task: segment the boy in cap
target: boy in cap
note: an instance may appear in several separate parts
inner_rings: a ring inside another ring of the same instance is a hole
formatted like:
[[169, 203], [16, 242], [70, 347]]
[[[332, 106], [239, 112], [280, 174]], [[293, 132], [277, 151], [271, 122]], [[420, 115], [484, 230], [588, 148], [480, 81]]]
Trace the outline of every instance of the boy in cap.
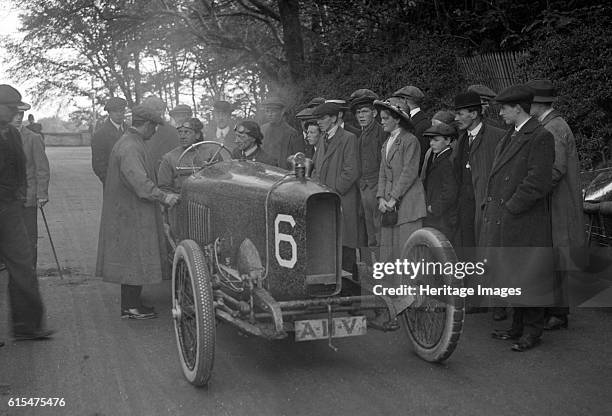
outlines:
[[358, 138], [360, 159], [360, 170], [359, 187], [366, 228], [369, 247], [377, 247], [379, 242], [380, 224], [380, 213], [376, 196], [381, 159], [381, 148], [388, 135], [376, 119], [378, 112], [373, 103], [378, 99], [377, 95], [369, 90], [364, 89], [355, 91], [352, 95], [351, 108], [361, 128]]
[[115, 144], [127, 129], [125, 122], [125, 114], [127, 103], [123, 98], [115, 97], [111, 97], [105, 104], [104, 110], [108, 112], [108, 116], [101, 126], [99, 126], [93, 135], [91, 140], [92, 158], [92, 167], [94, 172], [104, 186], [110, 153]]
[[44, 308], [35, 271], [30, 243], [22, 215], [23, 199], [26, 183], [26, 163], [19, 131], [10, 124], [18, 112], [18, 108], [27, 105], [21, 101], [21, 95], [14, 87], [4, 84], [0, 86], [0, 257], [8, 268], [9, 290], [9, 300], [11, 311], [12, 329], [15, 340], [26, 340], [48, 338], [54, 332], [44, 328]]
[[422, 167], [425, 154], [429, 146], [428, 140], [423, 135], [424, 131], [431, 127], [431, 121], [421, 110], [420, 105], [425, 96], [421, 90], [415, 86], [406, 86], [394, 92], [395, 93], [391, 96], [400, 99], [400, 108], [409, 113], [414, 130], [415, 135], [419, 141], [421, 146], [421, 154], [419, 166], [419, 170]]
[[102, 276], [104, 281], [121, 284], [121, 318], [138, 319], [148, 319], [156, 317], [154, 309], [143, 305], [141, 301], [142, 284], [161, 283], [164, 264], [167, 260], [163, 223], [159, 203], [171, 207], [177, 203], [179, 195], [161, 190], [156, 183], [156, 173], [154, 165], [145, 146], [145, 142], [151, 139], [160, 125], [165, 123], [158, 113], [145, 106], [135, 106], [132, 111], [132, 125], [112, 149], [105, 186], [99, 236], [96, 275]]
[[346, 100], [340, 99], [330, 99], [325, 101], [327, 103], [332, 103], [337, 105], [340, 109], [338, 116], [339, 120], [339, 124], [343, 129], [352, 133], [357, 137], [358, 137], [360, 133], [360, 129], [355, 126], [347, 120], [345, 120], [345, 116], [347, 116], [347, 110], [350, 110]]
[[452, 242], [456, 224], [456, 201], [458, 189], [452, 162], [450, 158], [452, 151], [450, 144], [455, 134], [455, 129], [446, 124], [438, 124], [426, 130], [423, 134], [430, 140], [431, 158], [427, 165], [427, 169], [423, 182], [426, 194], [427, 217], [423, 221], [424, 226], [436, 228]]
[[[159, 125], [154, 134], [150, 139], [145, 142], [150, 152], [155, 171], [157, 171], [161, 162], [162, 157], [167, 153], [179, 145], [179, 140], [177, 130], [171, 126], [165, 123]], [[154, 95], [151, 95], [143, 100], [142, 105], [150, 110], [159, 118], [163, 121], [166, 110], [166, 103], [160, 98]]]
[[283, 113], [285, 106], [282, 100], [278, 97], [271, 97], [264, 101], [263, 106], [267, 121], [261, 128], [264, 137], [263, 144], [263, 150], [273, 159], [278, 161], [280, 167], [284, 169], [289, 169], [288, 157], [298, 152], [305, 153], [305, 144], [302, 135], [299, 133], [283, 119]]
[[[531, 88], [534, 94], [533, 102], [531, 106], [531, 115], [538, 118], [541, 124], [553, 135], [555, 143], [555, 157], [552, 174], [553, 188], [551, 196], [551, 215], [554, 226], [552, 230], [553, 247], [558, 247], [561, 255], [559, 260], [563, 262], [557, 269], [556, 275], [559, 290], [566, 290], [567, 272], [562, 272], [572, 263], [569, 259], [569, 252], [571, 248], [585, 246], [584, 220], [582, 202], [579, 161], [574, 135], [567, 123], [558, 111], [554, 109], [552, 105], [557, 96], [557, 92], [551, 81], [543, 79], [530, 81], [526, 85]], [[569, 308], [562, 306], [547, 309], [547, 320], [545, 329], [551, 329], [567, 328]], [[563, 293], [564, 297], [563, 301], [567, 306], [567, 293]]]
[[313, 178], [328, 186], [340, 195], [343, 217], [343, 249], [342, 268], [347, 271], [352, 272], [356, 262], [356, 249], [364, 245], [360, 240], [363, 224], [359, 215], [360, 200], [357, 186], [359, 175], [359, 152], [357, 139], [354, 134], [344, 130], [339, 124], [338, 114], [340, 110], [338, 105], [331, 103], [324, 103], [315, 108], [314, 115], [324, 136], [319, 142], [314, 158], [314, 167]]
[[487, 275], [491, 287], [517, 287], [523, 289], [519, 299], [514, 301], [521, 305], [513, 308], [513, 320], [511, 328], [506, 331], [496, 331], [491, 335], [497, 339], [515, 341], [511, 350], [522, 352], [538, 346], [545, 322], [545, 306], [554, 301], [551, 219], [548, 197], [552, 189], [552, 175], [554, 156], [554, 138], [530, 113], [533, 94], [529, 88], [520, 84], [506, 89], [494, 98], [501, 106], [500, 115], [511, 128], [498, 144], [487, 184], [486, 197], [482, 205], [484, 222], [481, 229], [479, 245], [484, 248], [484, 258], [488, 258]]

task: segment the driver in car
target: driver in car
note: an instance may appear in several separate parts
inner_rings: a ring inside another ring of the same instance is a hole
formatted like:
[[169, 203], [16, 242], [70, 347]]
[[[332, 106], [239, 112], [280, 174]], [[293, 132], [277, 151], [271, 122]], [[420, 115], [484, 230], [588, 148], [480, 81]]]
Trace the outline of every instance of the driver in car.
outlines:
[[185, 177], [191, 174], [192, 170], [181, 171], [177, 169], [179, 162], [181, 167], [201, 167], [210, 162], [215, 154], [217, 147], [208, 145], [202, 145], [193, 149], [186, 153], [180, 161], [178, 160], [185, 150], [195, 143], [202, 140], [202, 133], [203, 125], [198, 118], [192, 118], [184, 121], [177, 126], [179, 138], [179, 146], [164, 155], [160, 164], [158, 175], [158, 185], [160, 189], [176, 193], [180, 193], [182, 183]]
[[237, 124], [235, 128], [236, 138], [235, 140], [237, 147], [232, 154], [234, 159], [255, 161], [274, 166], [278, 166], [278, 161], [264, 151], [262, 147], [263, 135], [259, 126], [255, 121], [249, 120], [244, 120]]

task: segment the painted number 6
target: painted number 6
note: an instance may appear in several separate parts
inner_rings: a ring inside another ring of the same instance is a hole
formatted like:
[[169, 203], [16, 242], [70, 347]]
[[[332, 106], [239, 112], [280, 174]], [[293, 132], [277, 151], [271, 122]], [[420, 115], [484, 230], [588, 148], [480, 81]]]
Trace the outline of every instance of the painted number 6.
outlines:
[[[275, 256], [279, 265], [286, 268], [293, 268], [297, 261], [297, 245], [292, 235], [279, 232], [279, 223], [284, 222], [290, 224], [292, 228], [295, 226], [295, 221], [292, 216], [284, 214], [277, 214], [274, 224], [275, 236]], [[280, 254], [280, 246], [281, 242], [286, 242], [291, 246], [290, 257], [289, 259], [282, 258]]]

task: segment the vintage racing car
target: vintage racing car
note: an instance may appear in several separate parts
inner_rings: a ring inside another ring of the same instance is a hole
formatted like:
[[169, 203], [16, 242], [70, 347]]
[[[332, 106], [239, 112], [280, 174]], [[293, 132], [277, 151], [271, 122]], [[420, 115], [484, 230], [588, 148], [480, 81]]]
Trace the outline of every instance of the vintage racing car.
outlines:
[[[403, 325], [417, 354], [427, 361], [439, 362], [447, 359], [455, 349], [462, 330], [464, 317], [464, 299], [450, 295], [431, 296], [409, 295], [392, 297], [374, 295], [373, 287], [380, 281], [374, 281], [370, 268], [360, 264], [358, 273], [350, 274], [341, 270], [342, 215], [339, 195], [308, 177], [312, 162], [299, 153], [292, 158], [293, 172], [250, 161], [232, 160], [227, 149], [217, 142], [200, 142], [192, 146], [217, 146], [218, 150], [206, 166], [177, 166], [189, 176], [183, 183], [180, 202], [172, 211], [173, 220], [166, 224], [166, 234], [173, 251], [172, 278], [172, 311], [180, 361], [185, 377], [196, 386], [206, 385], [211, 377], [215, 352], [215, 329], [218, 321], [229, 323], [245, 333], [272, 340], [292, 336], [298, 341], [325, 339], [334, 350], [333, 338], [366, 334], [368, 312], [387, 311], [390, 331]], [[425, 228], [414, 232], [403, 248], [403, 258], [414, 260], [456, 261], [455, 253], [447, 239], [435, 229]], [[444, 286], [462, 287], [462, 281], [450, 276], [439, 276]]]

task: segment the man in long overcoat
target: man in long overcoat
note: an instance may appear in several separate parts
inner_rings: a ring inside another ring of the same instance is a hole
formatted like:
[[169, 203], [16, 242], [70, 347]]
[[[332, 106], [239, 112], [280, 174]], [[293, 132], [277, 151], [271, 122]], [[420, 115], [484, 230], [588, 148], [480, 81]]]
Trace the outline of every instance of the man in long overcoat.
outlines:
[[[457, 230], [454, 241], [461, 259], [469, 262], [479, 235], [482, 222], [482, 214], [481, 205], [485, 197], [487, 182], [495, 154], [495, 149], [499, 141], [504, 135], [504, 131], [492, 126], [482, 119], [481, 97], [475, 92], [468, 92], [457, 94], [455, 98], [455, 122], [461, 133], [453, 152], [454, 172], [458, 182], [457, 215], [458, 219]], [[468, 310], [474, 311], [479, 306], [483, 299], [473, 297], [468, 300]], [[495, 308], [493, 315], [494, 320], [501, 320], [506, 319], [505, 308]], [[465, 283], [468, 287], [475, 288], [477, 284], [477, 279], [465, 279]]]
[[163, 231], [163, 224], [159, 202], [172, 207], [178, 200], [178, 194], [165, 192], [157, 187], [155, 169], [145, 144], [154, 134], [158, 124], [164, 123], [161, 117], [144, 106], [136, 106], [132, 112], [132, 126], [113, 148], [110, 158], [104, 195], [99, 237], [96, 275], [102, 276], [104, 281], [121, 284], [121, 318], [144, 319], [155, 317], [154, 309], [143, 306], [140, 297], [142, 285], [158, 283], [162, 280], [162, 262], [166, 260], [166, 248]]
[[116, 97], [112, 97], [105, 104], [104, 110], [108, 112], [108, 117], [94, 133], [91, 140], [92, 156], [92, 167], [94, 172], [98, 177], [104, 186], [110, 153], [115, 144], [127, 129], [124, 122], [127, 103], [124, 99]]
[[531, 114], [538, 119], [545, 129], [552, 133], [555, 141], [555, 160], [552, 173], [553, 189], [551, 196], [551, 211], [553, 227], [552, 232], [553, 245], [559, 254], [556, 276], [558, 289], [565, 305], [547, 309], [547, 329], [557, 329], [568, 325], [568, 314], [566, 286], [567, 280], [567, 272], [570, 266], [569, 253], [571, 248], [583, 247], [586, 243], [581, 191], [579, 162], [574, 135], [568, 125], [559, 112], [551, 106], [557, 95], [552, 82], [548, 80], [535, 80], [526, 84], [534, 91], [534, 98], [531, 109]]
[[502, 139], [497, 147], [487, 186], [486, 196], [483, 206], [484, 211], [483, 224], [480, 236], [480, 243], [489, 262], [490, 286], [507, 288], [512, 287], [521, 288], [522, 295], [512, 303], [525, 307], [514, 307], [512, 327], [509, 331], [500, 331], [493, 333], [494, 338], [517, 341], [511, 348], [516, 351], [525, 351], [539, 344], [545, 321], [545, 308], [553, 299], [553, 276], [551, 218], [549, 203], [549, 195], [552, 189], [552, 172], [554, 157], [554, 140], [552, 134], [543, 128], [537, 120], [529, 115], [533, 95], [527, 86], [512, 86], [503, 91], [494, 99], [502, 105], [500, 113], [506, 124], [514, 126]]
[[356, 254], [355, 250], [365, 244], [359, 237], [364, 235], [363, 230], [364, 225], [359, 216], [360, 197], [357, 185], [359, 176], [358, 143], [357, 139], [353, 134], [342, 129], [338, 123], [338, 117], [339, 107], [332, 103], [324, 103], [315, 108], [313, 115], [317, 120], [320, 128], [325, 134], [317, 148], [314, 157], [314, 168], [313, 177], [323, 184], [328, 186], [340, 195], [343, 217], [342, 240], [343, 248], [343, 257], [342, 266], [344, 270], [352, 271], [356, 261]]
[[287, 161], [288, 157], [298, 152], [305, 153], [305, 144], [302, 135], [292, 127], [283, 119], [284, 103], [279, 97], [270, 97], [264, 103], [264, 109], [268, 122], [260, 128], [264, 136], [263, 145], [263, 150], [273, 159], [278, 160], [278, 166], [284, 169], [289, 169], [289, 165]]

